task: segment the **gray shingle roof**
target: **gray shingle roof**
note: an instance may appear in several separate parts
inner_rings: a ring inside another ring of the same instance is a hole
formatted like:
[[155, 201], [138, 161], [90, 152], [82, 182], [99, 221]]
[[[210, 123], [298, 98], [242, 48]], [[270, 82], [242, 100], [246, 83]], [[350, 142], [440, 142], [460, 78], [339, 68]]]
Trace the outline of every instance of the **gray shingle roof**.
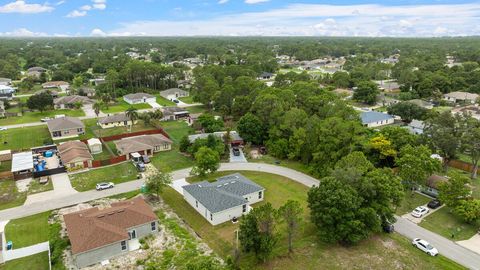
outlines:
[[247, 201], [243, 196], [264, 190], [264, 188], [238, 173], [233, 174], [218, 178], [217, 181], [211, 183], [206, 181], [204, 181], [185, 186], [182, 188], [185, 190], [212, 213], [216, 213], [245, 204]]
[[171, 88], [166, 90], [160, 91], [160, 95], [163, 97], [167, 98], [170, 94], [171, 95], [178, 93], [182, 95], [187, 95], [188, 93], [187, 91], [177, 88]]
[[367, 111], [369, 112], [362, 112], [361, 115], [361, 119], [363, 124], [374, 123], [379, 121], [383, 121], [388, 120], [394, 118], [391, 115], [384, 113], [372, 111]]
[[48, 121], [47, 124], [49, 131], [51, 132], [63, 130], [68, 130], [72, 129], [83, 128], [85, 127], [82, 121], [77, 118], [66, 116], [68, 117], [62, 117], [53, 119]]
[[145, 97], [145, 99], [154, 98], [154, 96], [146, 93], [132, 93], [134, 94], [129, 94], [124, 96], [124, 98], [131, 100], [143, 100]]
[[119, 113], [121, 114], [116, 114], [104, 117], [98, 120], [98, 122], [102, 124], [119, 122], [130, 121], [130, 119], [123, 113]]

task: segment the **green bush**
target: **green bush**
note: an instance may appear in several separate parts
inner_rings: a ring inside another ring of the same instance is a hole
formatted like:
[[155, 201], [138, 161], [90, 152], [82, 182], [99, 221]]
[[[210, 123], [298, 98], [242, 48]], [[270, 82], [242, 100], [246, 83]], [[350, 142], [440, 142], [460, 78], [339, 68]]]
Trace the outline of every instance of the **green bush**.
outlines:
[[50, 225], [49, 230], [49, 239], [50, 245], [51, 259], [52, 269], [58, 270], [62, 270], [66, 269], [63, 260], [63, 252], [70, 244], [68, 238], [60, 236], [61, 227], [60, 223], [55, 223]]

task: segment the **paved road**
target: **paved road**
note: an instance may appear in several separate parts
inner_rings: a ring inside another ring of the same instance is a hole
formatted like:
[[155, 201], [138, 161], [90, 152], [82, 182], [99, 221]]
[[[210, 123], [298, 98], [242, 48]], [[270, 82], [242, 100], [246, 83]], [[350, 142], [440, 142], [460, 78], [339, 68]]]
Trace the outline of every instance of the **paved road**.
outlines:
[[[139, 189], [143, 183], [143, 180], [137, 180], [117, 185], [112, 189], [101, 191], [90, 191], [77, 193], [61, 198], [56, 198], [42, 203], [12, 208], [0, 211], [0, 220], [8, 220], [28, 216], [46, 211], [64, 207], [92, 200], [127, 192]], [[439, 250], [441, 254], [471, 269], [480, 270], [480, 254], [475, 253], [441, 236], [427, 230], [405, 219], [398, 217], [398, 221], [395, 225], [396, 231], [410, 239], [420, 237], [430, 242]], [[283, 167], [274, 165], [259, 163], [222, 163], [219, 171], [228, 171], [232, 170], [239, 171], [260, 171], [284, 176], [309, 187], [319, 184], [319, 180], [297, 171]], [[188, 177], [191, 168], [188, 168], [172, 172], [172, 179], [179, 179]]]

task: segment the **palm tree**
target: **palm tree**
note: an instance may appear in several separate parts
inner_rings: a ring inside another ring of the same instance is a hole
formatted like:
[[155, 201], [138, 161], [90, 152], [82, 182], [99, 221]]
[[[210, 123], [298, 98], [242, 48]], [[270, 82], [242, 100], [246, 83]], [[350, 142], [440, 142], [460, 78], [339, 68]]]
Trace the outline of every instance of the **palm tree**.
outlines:
[[130, 119], [131, 123], [130, 128], [130, 133], [132, 130], [132, 128], [134, 121], [138, 119], [139, 115], [137, 109], [133, 107], [129, 107], [125, 112], [126, 116]]
[[101, 102], [96, 102], [93, 104], [93, 108], [95, 113], [98, 119], [98, 117], [102, 106], [102, 102], [100, 101]]

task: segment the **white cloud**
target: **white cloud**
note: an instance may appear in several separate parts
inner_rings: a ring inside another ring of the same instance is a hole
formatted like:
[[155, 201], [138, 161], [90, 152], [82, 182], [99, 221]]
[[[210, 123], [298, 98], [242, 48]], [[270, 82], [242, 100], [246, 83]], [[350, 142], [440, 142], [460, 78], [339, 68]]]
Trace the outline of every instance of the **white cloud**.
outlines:
[[99, 37], [103, 37], [108, 35], [102, 30], [98, 28], [96, 28], [92, 30], [90, 34], [92, 36]]
[[475, 26], [480, 24], [480, 2], [470, 4], [420, 5], [404, 5], [392, 6], [367, 4], [363, 5], [334, 5], [312, 4], [292, 4], [285, 7], [259, 12], [253, 12], [225, 15], [206, 19], [190, 20], [166, 20], [125, 22], [118, 28], [106, 34], [113, 35], [120, 33], [128, 33], [128, 35], [175, 36], [209, 35], [240, 36], [252, 35], [271, 36], [290, 36], [294, 35], [311, 36], [433, 36], [440, 35], [434, 32], [439, 25], [449, 25], [446, 35], [480, 35], [480, 28]]
[[47, 4], [29, 4], [24, 1], [16, 1], [0, 6], [0, 13], [31, 13], [29, 14], [48, 12], [49, 12], [55, 9]]
[[268, 2], [271, 0], [245, 0], [245, 3], [248, 4], [256, 4], [261, 3]]
[[87, 11], [91, 10], [93, 8], [89, 5], [85, 5], [81, 7], [80, 6], [80, 10]]
[[66, 15], [67, 18], [72, 18], [83, 17], [87, 15], [87, 12], [85, 11], [81, 11], [75, 10], [71, 12]]
[[93, 8], [95, 9], [102, 10], [106, 9], [106, 0], [92, 0], [93, 4]]
[[54, 5], [58, 6], [63, 4], [67, 2], [63, 0], [59, 1]]
[[0, 32], [0, 36], [7, 37], [43, 37], [48, 36], [48, 34], [43, 32], [33, 32], [25, 28], [18, 28], [20, 29], [16, 29], [10, 32]]
[[219, 0], [218, 3], [219, 4], [224, 4], [228, 2], [230, 0]]

